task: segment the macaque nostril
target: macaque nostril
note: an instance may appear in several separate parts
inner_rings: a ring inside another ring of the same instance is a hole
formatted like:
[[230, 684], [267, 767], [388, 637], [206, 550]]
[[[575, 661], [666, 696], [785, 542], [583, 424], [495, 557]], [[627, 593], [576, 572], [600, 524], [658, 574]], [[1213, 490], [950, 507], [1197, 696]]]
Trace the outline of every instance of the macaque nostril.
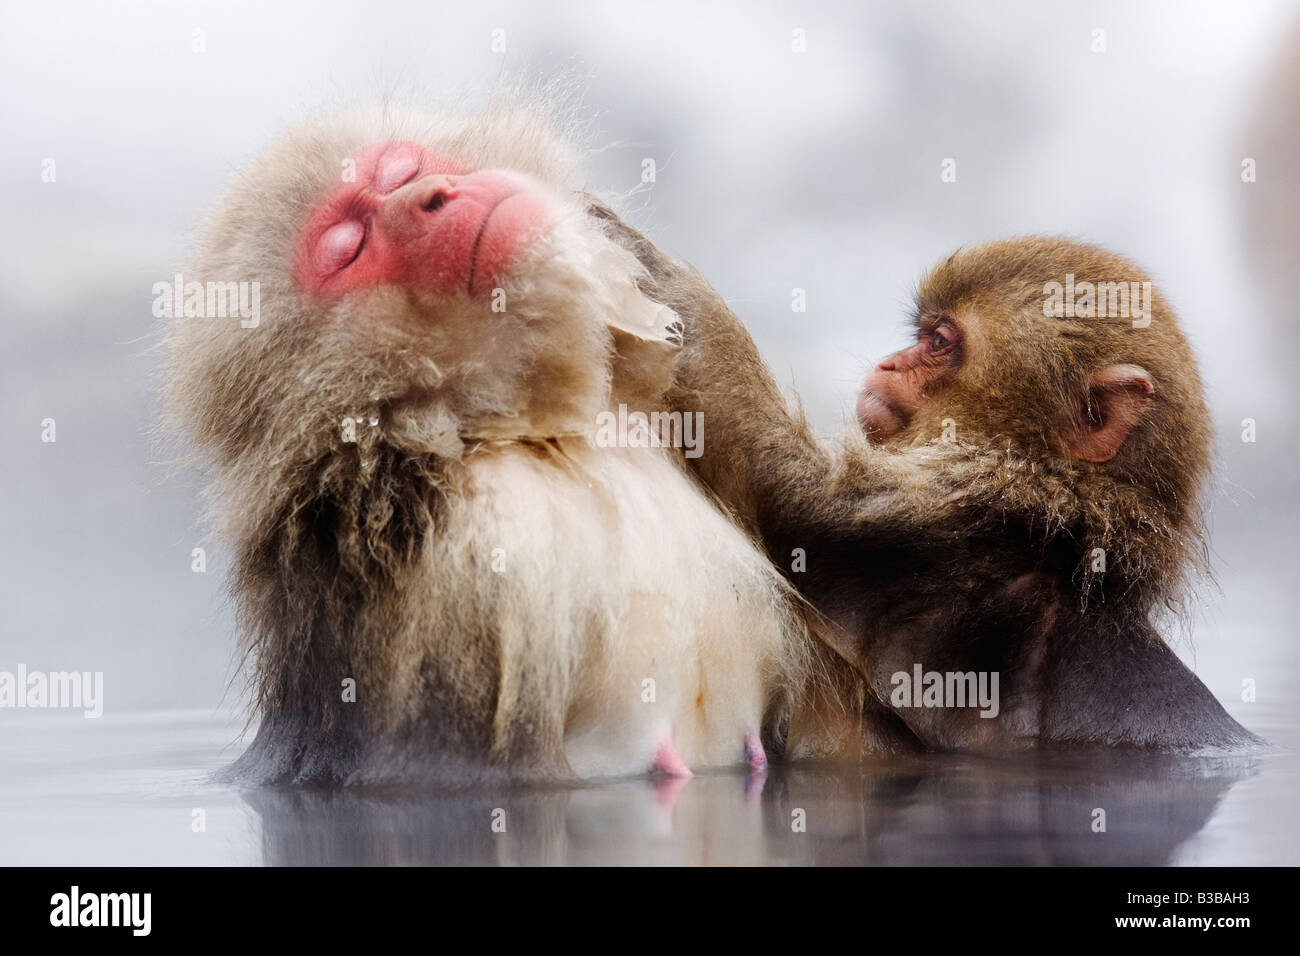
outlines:
[[423, 205], [424, 210], [430, 212], [438, 211], [445, 203], [447, 198], [441, 189], [432, 195]]

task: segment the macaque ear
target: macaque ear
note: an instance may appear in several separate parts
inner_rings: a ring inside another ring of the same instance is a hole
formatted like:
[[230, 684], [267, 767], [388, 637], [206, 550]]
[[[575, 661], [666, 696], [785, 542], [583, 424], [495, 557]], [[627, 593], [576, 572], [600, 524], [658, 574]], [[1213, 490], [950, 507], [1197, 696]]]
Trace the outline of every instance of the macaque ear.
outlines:
[[1096, 463], [1106, 462], [1114, 457], [1154, 395], [1155, 389], [1148, 371], [1136, 365], [1118, 364], [1101, 368], [1090, 378], [1076, 433], [1070, 444], [1070, 452], [1079, 460]]

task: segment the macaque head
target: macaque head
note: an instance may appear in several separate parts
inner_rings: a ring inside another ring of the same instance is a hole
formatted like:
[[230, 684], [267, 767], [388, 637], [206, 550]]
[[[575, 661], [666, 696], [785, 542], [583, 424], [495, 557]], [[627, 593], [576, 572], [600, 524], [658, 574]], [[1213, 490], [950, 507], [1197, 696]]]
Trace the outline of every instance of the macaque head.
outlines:
[[1128, 261], [1095, 247], [1064, 240], [1031, 238], [1002, 241], [960, 251], [939, 264], [921, 284], [916, 300], [916, 343], [880, 361], [866, 379], [856, 408], [862, 428], [871, 442], [899, 447], [944, 439], [1019, 449], [1039, 459], [1066, 460], [1144, 482], [1172, 482], [1175, 475], [1198, 478], [1208, 462], [1209, 425], [1194, 359], [1169, 307], [1145, 275]]
[[377, 111], [349, 113], [293, 131], [245, 170], [202, 234], [195, 258], [183, 274], [187, 285], [255, 283], [260, 312], [254, 324], [236, 315], [188, 314], [174, 319], [169, 334], [172, 399], [199, 443], [229, 462], [255, 447], [263, 461], [317, 459], [338, 447], [340, 424], [352, 419], [359, 444], [379, 434], [389, 449], [457, 458], [465, 441], [498, 438], [547, 438], [588, 432], [618, 386], [654, 392], [669, 385], [676, 317], [637, 292], [637, 260], [605, 236], [572, 182], [577, 164], [542, 112], [521, 108], [493, 108], [479, 116], [432, 118]]

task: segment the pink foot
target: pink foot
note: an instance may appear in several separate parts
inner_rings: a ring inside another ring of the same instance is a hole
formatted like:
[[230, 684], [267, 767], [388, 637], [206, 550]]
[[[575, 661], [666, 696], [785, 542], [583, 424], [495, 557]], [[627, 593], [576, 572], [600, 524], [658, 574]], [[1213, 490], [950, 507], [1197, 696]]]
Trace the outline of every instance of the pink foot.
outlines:
[[654, 758], [650, 771], [652, 773], [660, 773], [675, 777], [688, 778], [693, 776], [692, 772], [686, 765], [678, 753], [670, 737], [666, 737], [661, 744]]
[[765, 751], [757, 734], [751, 731], [744, 734], [744, 749], [745, 759], [753, 773], [762, 773], [766, 771], [768, 763]]

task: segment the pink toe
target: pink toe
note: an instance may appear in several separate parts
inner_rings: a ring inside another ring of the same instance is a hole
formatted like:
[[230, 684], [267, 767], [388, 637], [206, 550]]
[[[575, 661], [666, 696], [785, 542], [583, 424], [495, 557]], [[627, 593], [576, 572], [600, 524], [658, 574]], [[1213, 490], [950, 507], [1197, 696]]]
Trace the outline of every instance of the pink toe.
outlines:
[[677, 777], [691, 777], [692, 773], [678, 753], [670, 737], [662, 742], [654, 758], [651, 768], [651, 773], [661, 773]]

